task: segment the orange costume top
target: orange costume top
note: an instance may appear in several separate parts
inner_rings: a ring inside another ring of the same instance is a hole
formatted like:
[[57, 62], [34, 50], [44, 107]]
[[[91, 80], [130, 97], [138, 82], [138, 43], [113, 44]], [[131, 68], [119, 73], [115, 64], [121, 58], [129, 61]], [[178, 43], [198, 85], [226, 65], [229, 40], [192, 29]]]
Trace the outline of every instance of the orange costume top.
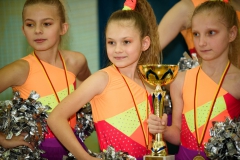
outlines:
[[[70, 93], [74, 91], [75, 87], [75, 76], [72, 72], [66, 71], [66, 78], [64, 69], [59, 68], [43, 61], [39, 62], [37, 58], [32, 53], [22, 59], [26, 60], [29, 64], [29, 73], [27, 78], [24, 84], [20, 86], [13, 87], [13, 91], [19, 91], [22, 98], [27, 99], [31, 91], [35, 91], [41, 96], [38, 100], [44, 105], [49, 105], [52, 109], [48, 112], [51, 113], [54, 108], [58, 105], [58, 101], [54, 91], [49, 80], [48, 81], [47, 75], [51, 81], [59, 99], [59, 101], [63, 100], [68, 94], [68, 88], [66, 80], [67, 78], [68, 80], [69, 89]], [[48, 133], [45, 134], [45, 139], [40, 145], [40, 149], [45, 151], [40, 157], [50, 160], [56, 160], [61, 159], [68, 154], [68, 150], [62, 145], [54, 135], [48, 127]], [[73, 130], [76, 124], [76, 114], [69, 119], [69, 122]], [[78, 139], [82, 146], [85, 147], [82, 141]], [[41, 64], [41, 62], [46, 70], [47, 74], [46, 74]]]
[[[148, 131], [147, 125], [148, 111], [147, 107], [149, 106], [148, 101], [148, 95], [146, 95], [146, 90], [130, 79], [128, 77], [124, 76], [126, 83], [117, 69], [113, 65], [101, 70], [107, 73], [109, 77], [109, 81], [105, 89], [101, 94], [96, 96], [91, 100], [92, 112], [100, 147], [101, 150], [105, 150], [110, 145], [114, 147], [116, 151], [121, 151], [128, 152], [132, 156], [137, 158], [141, 158], [145, 155], [149, 153], [146, 143], [145, 138], [146, 136], [146, 139], [150, 138], [147, 133]], [[137, 114], [138, 112], [144, 127], [144, 133]], [[135, 100], [137, 106], [136, 110], [133, 99]], [[128, 90], [127, 83], [131, 91]], [[132, 99], [131, 93], [132, 92], [133, 97]]]
[[[19, 91], [22, 98], [27, 99], [31, 92], [32, 91], [36, 91], [40, 96], [41, 97], [37, 100], [39, 101], [44, 105], [49, 105], [52, 109], [48, 112], [50, 112], [57, 106], [58, 102], [55, 96], [54, 92], [48, 79], [41, 65], [33, 54], [29, 54], [29, 55], [23, 58], [22, 59], [26, 60], [29, 64], [29, 68], [30, 66], [28, 77], [24, 84], [20, 86], [17, 86], [13, 87], [13, 91]], [[65, 74], [63, 69], [53, 66], [43, 61], [41, 61], [49, 74], [48, 75], [57, 93], [60, 100], [60, 101], [65, 98], [68, 94], [68, 90], [66, 80]], [[68, 83], [70, 88], [70, 92], [73, 92], [75, 87], [75, 75], [67, 70]], [[76, 123], [76, 116], [73, 116], [70, 121], [72, 128], [74, 128]], [[45, 138], [48, 138], [55, 137], [49, 129], [49, 134], [45, 134]]]
[[[189, 29], [188, 29], [181, 31], [181, 33], [183, 36], [185, 40], [189, 50], [192, 55], [192, 53], [196, 53], [196, 52], [193, 41], [192, 32], [190, 27]], [[208, 0], [192, 0], [192, 4], [193, 3], [195, 7]], [[240, 19], [240, 11], [236, 11], [239, 21]]]
[[[194, 109], [194, 97], [196, 82], [196, 77], [199, 66], [197, 67], [186, 71], [185, 80], [183, 88], [183, 96], [184, 106], [182, 115], [181, 138], [181, 145], [179, 149], [179, 153], [176, 155], [176, 159], [191, 159], [198, 154], [198, 148], [195, 130]], [[196, 92], [197, 93], [196, 98], [196, 103], [197, 111], [196, 109], [198, 134], [199, 140], [202, 135], [203, 129], [205, 125], [210, 109], [212, 101], [214, 98], [218, 85], [200, 69], [198, 77], [198, 88]], [[240, 101], [235, 98], [230, 94], [223, 88], [221, 88], [218, 94], [211, 116], [209, 122], [207, 126], [205, 135], [203, 139], [203, 142], [200, 148], [201, 153], [205, 156], [203, 144], [207, 142], [210, 137], [209, 131], [212, 126], [212, 122], [216, 121], [220, 122], [225, 120], [227, 116], [232, 119], [238, 117], [240, 114]]]

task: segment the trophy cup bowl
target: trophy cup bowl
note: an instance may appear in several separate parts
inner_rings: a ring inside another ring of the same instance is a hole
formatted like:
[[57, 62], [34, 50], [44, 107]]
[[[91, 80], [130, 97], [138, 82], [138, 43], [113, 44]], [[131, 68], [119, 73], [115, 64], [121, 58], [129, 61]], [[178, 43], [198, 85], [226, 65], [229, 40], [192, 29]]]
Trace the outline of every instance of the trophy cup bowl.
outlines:
[[[164, 109], [164, 98], [166, 93], [167, 92], [162, 90], [161, 86], [164, 86], [171, 83], [174, 79], [176, 76], [178, 72], [178, 65], [162, 64], [149, 64], [145, 65], [139, 65], [139, 70], [141, 74], [139, 74], [143, 77], [140, 77], [149, 84], [155, 87], [156, 87], [152, 95], [153, 101], [154, 114], [158, 116], [158, 117], [162, 117]], [[168, 155], [167, 147], [165, 141], [164, 143], [163, 137], [161, 133], [159, 133], [155, 135], [155, 139], [152, 144], [152, 153], [153, 154], [144, 156], [144, 160], [174, 160], [176, 156], [172, 155]]]

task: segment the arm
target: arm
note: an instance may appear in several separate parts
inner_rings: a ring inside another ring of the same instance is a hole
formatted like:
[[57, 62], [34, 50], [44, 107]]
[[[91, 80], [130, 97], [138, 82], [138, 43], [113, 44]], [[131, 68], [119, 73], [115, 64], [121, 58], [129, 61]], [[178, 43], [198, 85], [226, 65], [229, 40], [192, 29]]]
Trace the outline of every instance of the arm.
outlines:
[[194, 9], [194, 6], [191, 0], [181, 0], [170, 9], [164, 16], [160, 22], [158, 27], [158, 31], [160, 40], [160, 45], [161, 49], [164, 49], [180, 32], [181, 31], [190, 27], [190, 19]]
[[27, 61], [23, 60], [18, 60], [14, 62], [8, 65], [7, 65], [0, 69], [0, 89], [0, 93], [4, 91], [5, 90], [10, 87], [24, 84], [25, 80], [26, 81], [29, 71], [29, 65]]
[[170, 85], [170, 92], [172, 103], [173, 108], [172, 113], [172, 125], [167, 127], [167, 129], [163, 132], [165, 140], [173, 144], [178, 145], [180, 144], [180, 139], [181, 125], [182, 117], [183, 103], [182, 90], [184, 82], [185, 76], [185, 72], [179, 72], [176, 78]]
[[[21, 85], [26, 81], [29, 71], [29, 65], [27, 61], [23, 60], [18, 60], [8, 65], [7, 65], [0, 69], [0, 93], [7, 89], [8, 88], [14, 86]], [[32, 149], [33, 150], [34, 149], [32, 145], [24, 140], [24, 136], [27, 134], [25, 133], [20, 134], [22, 135], [17, 136], [13, 136], [12, 139], [6, 139], [6, 135], [4, 133], [0, 132], [0, 145], [5, 148], [11, 148], [19, 146], [24, 145]]]
[[69, 124], [68, 123], [68, 118], [75, 113], [95, 96], [101, 93], [105, 88], [108, 82], [108, 77], [107, 73], [100, 71], [94, 74], [84, 81], [83, 82], [76, 90], [64, 99], [53, 111], [50, 115], [47, 121], [49, 126], [56, 136], [60, 141], [76, 158], [77, 159], [86, 160], [97, 159], [95, 158], [90, 156], [83, 148], [76, 138]]

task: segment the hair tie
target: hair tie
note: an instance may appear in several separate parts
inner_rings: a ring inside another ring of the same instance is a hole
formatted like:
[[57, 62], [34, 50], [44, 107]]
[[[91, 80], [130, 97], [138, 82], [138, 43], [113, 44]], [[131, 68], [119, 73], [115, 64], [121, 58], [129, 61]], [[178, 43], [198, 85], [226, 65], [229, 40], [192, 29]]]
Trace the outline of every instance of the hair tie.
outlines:
[[223, 2], [228, 3], [230, 1], [228, 0], [222, 0]]
[[137, 0], [127, 0], [124, 2], [124, 6], [122, 10], [134, 10], [136, 6]]

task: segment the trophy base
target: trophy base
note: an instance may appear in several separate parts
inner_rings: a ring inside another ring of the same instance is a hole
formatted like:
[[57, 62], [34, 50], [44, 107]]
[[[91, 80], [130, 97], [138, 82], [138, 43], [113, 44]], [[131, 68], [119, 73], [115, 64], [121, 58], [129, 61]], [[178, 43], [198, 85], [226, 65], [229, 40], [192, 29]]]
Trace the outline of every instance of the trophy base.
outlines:
[[160, 156], [159, 156], [145, 155], [143, 159], [144, 160], [175, 160], [175, 156], [174, 155]]

